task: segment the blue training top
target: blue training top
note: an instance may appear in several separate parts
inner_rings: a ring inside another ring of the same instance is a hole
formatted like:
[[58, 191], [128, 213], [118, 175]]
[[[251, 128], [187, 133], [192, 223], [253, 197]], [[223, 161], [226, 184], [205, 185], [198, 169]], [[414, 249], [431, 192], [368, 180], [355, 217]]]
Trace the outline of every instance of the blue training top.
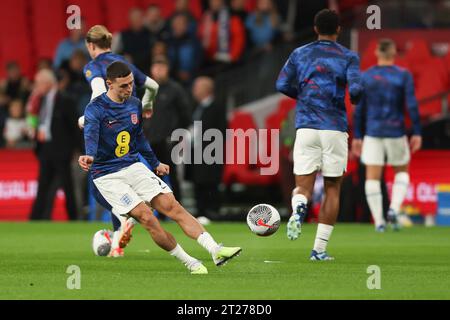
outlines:
[[139, 153], [145, 158], [154, 170], [160, 163], [150, 146], [144, 135], [142, 127], [142, 113], [140, 100], [132, 96], [123, 103], [117, 103], [113, 101], [104, 93], [87, 105], [85, 112], [85, 119], [84, 136], [85, 140], [86, 154], [94, 157], [94, 161], [91, 170], [94, 179], [110, 173], [116, 172], [139, 161]]
[[390, 66], [374, 66], [364, 72], [362, 78], [364, 90], [363, 96], [356, 108], [354, 114], [354, 136], [359, 139], [366, 135], [374, 137], [388, 137], [393, 138], [400, 137], [405, 135], [405, 127], [404, 114], [406, 105], [413, 124], [413, 134], [420, 135], [421, 131], [420, 120], [417, 103], [414, 92], [414, 87], [412, 75], [405, 69], [395, 65]]
[[351, 102], [356, 103], [360, 97], [362, 89], [360, 76], [359, 59], [356, 53], [333, 41], [325, 40], [317, 40], [294, 50], [281, 71], [276, 84], [277, 90], [288, 96], [297, 100], [295, 122], [296, 128], [308, 128], [322, 130], [332, 130], [346, 132], [348, 128], [345, 101], [345, 90], [348, 83]]

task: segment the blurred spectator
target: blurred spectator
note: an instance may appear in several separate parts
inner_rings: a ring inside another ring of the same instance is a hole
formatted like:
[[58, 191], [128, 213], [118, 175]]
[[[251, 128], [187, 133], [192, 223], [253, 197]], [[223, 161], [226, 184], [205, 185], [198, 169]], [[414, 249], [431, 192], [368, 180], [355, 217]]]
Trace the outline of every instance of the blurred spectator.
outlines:
[[262, 50], [266, 51], [271, 50], [274, 41], [277, 35], [279, 26], [280, 18], [272, 0], [258, 0], [256, 10], [249, 15], [246, 21], [246, 26], [247, 27], [251, 45], [259, 51]]
[[278, 11], [281, 17], [282, 24], [280, 28], [283, 34], [283, 38], [287, 41], [294, 41], [299, 35], [301, 32], [303, 37], [310, 35], [311, 37], [315, 37], [315, 34], [313, 30], [313, 19], [311, 19], [317, 12], [328, 7], [333, 2], [329, 0], [299, 1], [297, 0], [277, 0], [276, 3]]
[[189, 1], [187, 0], [175, 0], [175, 7], [174, 11], [168, 20], [168, 25], [170, 26], [172, 25], [172, 21], [175, 17], [179, 15], [183, 15], [187, 18], [188, 22], [188, 31], [190, 35], [195, 36], [196, 36], [197, 30], [197, 23], [196, 19], [192, 14], [189, 8]]
[[167, 51], [168, 51], [167, 45], [165, 42], [161, 41], [157, 41], [154, 45], [152, 49], [151, 55], [151, 59], [153, 62], [154, 58], [162, 56], [166, 56], [168, 55]]
[[35, 79], [35, 90], [36, 96], [42, 97], [39, 109], [38, 126], [34, 136], [36, 139], [36, 154], [40, 164], [37, 195], [32, 207], [30, 219], [34, 220], [49, 219], [57, 189], [53, 187], [57, 181], [61, 183], [65, 194], [67, 211], [69, 215], [69, 220], [77, 220], [77, 213], [73, 182], [71, 171], [71, 162], [75, 149], [80, 147], [77, 144], [80, 133], [77, 126], [77, 122], [76, 107], [72, 100], [58, 90], [56, 78], [52, 71], [43, 69], [37, 73]]
[[148, 8], [146, 12], [145, 19], [145, 24], [148, 29], [155, 38], [159, 41], [166, 41], [170, 35], [170, 31], [168, 26], [165, 20], [161, 14], [161, 10], [159, 6], [155, 4], [151, 4]]
[[88, 59], [88, 53], [86, 48], [84, 34], [85, 36], [85, 23], [82, 21], [80, 29], [71, 29], [70, 32], [69, 37], [62, 40], [57, 47], [55, 55], [53, 61], [53, 66], [55, 70], [61, 67], [61, 65], [69, 60], [75, 50], [82, 50], [85, 54]]
[[6, 143], [6, 147], [12, 148], [16, 147], [20, 147], [21, 141], [22, 143], [27, 134], [27, 126], [25, 118], [23, 117], [24, 111], [24, 107], [23, 102], [19, 99], [11, 101], [9, 108], [9, 116], [6, 121], [4, 132], [4, 136]]
[[77, 104], [77, 114], [80, 116], [84, 114], [84, 110], [87, 104], [89, 103], [91, 95], [91, 89], [89, 85], [85, 80], [83, 69], [88, 61], [84, 54], [84, 52], [80, 50], [76, 50], [73, 54], [68, 64], [68, 68], [61, 71], [61, 75], [60, 88], [67, 94], [71, 96]]
[[202, 44], [206, 54], [208, 72], [204, 72], [212, 74], [219, 72], [224, 69], [232, 62], [237, 62], [242, 56], [245, 46], [245, 28], [240, 18], [236, 16], [231, 16], [230, 11], [226, 6], [224, 0], [209, 0], [210, 9], [204, 13], [199, 29], [199, 34], [201, 38]]
[[7, 74], [6, 78], [0, 84], [0, 90], [6, 95], [5, 100], [0, 103], [4, 103], [9, 104], [10, 101], [16, 99], [21, 99], [25, 101], [29, 93], [30, 87], [30, 83], [28, 79], [22, 75], [20, 67], [18, 63], [13, 61], [6, 64]]
[[201, 62], [201, 49], [200, 44], [196, 37], [191, 35], [189, 32], [189, 22], [187, 17], [181, 13], [172, 18], [171, 25], [172, 35], [168, 42], [168, 55], [171, 67], [171, 74], [174, 79], [182, 83], [185, 87], [189, 86]]
[[[53, 65], [53, 62], [51, 58], [40, 58], [37, 63], [37, 71], [39, 71], [43, 69], [52, 69]], [[83, 52], [84, 54], [84, 51]]]
[[21, 74], [20, 66], [14, 61], [7, 63], [6, 67], [7, 75], [5, 79], [0, 82], [0, 134], [0, 147], [2, 147], [5, 142], [3, 133], [7, 117], [8, 117], [8, 107], [11, 101], [17, 99], [26, 100], [29, 94], [30, 86], [28, 79]]
[[149, 30], [145, 27], [144, 22], [143, 13], [141, 9], [137, 8], [134, 8], [129, 11], [129, 28], [120, 32], [115, 38], [113, 42], [112, 49], [113, 52], [124, 55], [127, 59], [141, 70], [148, 70], [150, 66], [149, 58], [152, 46], [156, 39]]
[[155, 57], [151, 69], [151, 76], [159, 85], [159, 90], [155, 100], [153, 114], [151, 118], [144, 121], [143, 126], [144, 132], [153, 150], [160, 161], [171, 166], [170, 175], [170, 184], [176, 198], [180, 200], [180, 191], [176, 168], [171, 159], [172, 142], [170, 140], [171, 135], [174, 130], [178, 128], [187, 128], [190, 123], [191, 113], [189, 98], [187, 94], [180, 84], [169, 78], [169, 61], [165, 56]]
[[[218, 104], [214, 99], [214, 83], [212, 79], [207, 77], [198, 77], [194, 82], [192, 90], [192, 94], [197, 104], [192, 117], [192, 122], [201, 121], [203, 131], [200, 136], [193, 135], [194, 145], [201, 145], [201, 153], [203, 155], [204, 148], [209, 144], [202, 144], [202, 135], [206, 130], [214, 128], [219, 130], [224, 138], [227, 126], [225, 106]], [[221, 205], [220, 193], [218, 187], [222, 180], [223, 164], [209, 164], [203, 163], [201, 164], [194, 164], [190, 166], [190, 176], [194, 186], [197, 211], [197, 216], [204, 216], [211, 220], [217, 219], [219, 210]], [[200, 152], [194, 149], [192, 155], [196, 152]]]

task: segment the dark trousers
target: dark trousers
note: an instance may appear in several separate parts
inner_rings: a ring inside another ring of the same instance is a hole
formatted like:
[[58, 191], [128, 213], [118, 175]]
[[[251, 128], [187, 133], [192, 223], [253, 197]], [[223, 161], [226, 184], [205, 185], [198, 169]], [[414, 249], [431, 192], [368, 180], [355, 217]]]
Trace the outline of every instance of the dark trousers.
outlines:
[[179, 201], [181, 201], [180, 187], [179, 184], [177, 172], [175, 165], [171, 159], [171, 155], [172, 145], [165, 141], [155, 143], [151, 143], [151, 147], [157, 157], [159, 161], [170, 166], [170, 173], [169, 175], [171, 188], [175, 197]]
[[51, 217], [51, 212], [53, 208], [54, 199], [56, 195], [57, 188], [61, 185], [65, 194], [67, 211], [69, 216], [69, 220], [77, 220], [77, 214], [75, 196], [71, 169], [70, 158], [65, 159], [52, 157], [42, 152], [39, 157], [40, 167], [38, 182], [38, 188], [37, 195], [33, 204], [30, 219], [33, 220], [49, 220]]

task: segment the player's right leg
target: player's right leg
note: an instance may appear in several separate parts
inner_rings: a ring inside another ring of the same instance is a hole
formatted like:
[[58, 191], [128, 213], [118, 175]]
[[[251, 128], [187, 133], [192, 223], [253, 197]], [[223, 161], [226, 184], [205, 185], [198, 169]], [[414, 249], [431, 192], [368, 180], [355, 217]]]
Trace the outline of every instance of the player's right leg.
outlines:
[[201, 262], [187, 254], [183, 249], [176, 241], [172, 234], [163, 229], [157, 218], [153, 214], [152, 210], [143, 202], [142, 202], [130, 211], [130, 215], [138, 220], [141, 224], [149, 233], [155, 243], [164, 250], [168, 252], [182, 262], [189, 270], [193, 274], [207, 274], [208, 272]]
[[[112, 257], [121, 257], [125, 255], [122, 249], [126, 247], [131, 240], [132, 234], [132, 229], [137, 222], [134, 218], [116, 217], [111, 211], [111, 215], [113, 227], [113, 236], [112, 243], [116, 244], [117, 242], [117, 247], [112, 248], [113, 253]], [[104, 198], [94, 183], [92, 183], [93, 187], [92, 190], [94, 197], [99, 204], [107, 210], [112, 211], [112, 207], [110, 203]], [[90, 175], [88, 179], [91, 179]]]
[[396, 231], [400, 229], [400, 219], [403, 225], [411, 225], [412, 223], [407, 216], [400, 216], [399, 214], [400, 208], [406, 196], [410, 179], [408, 169], [410, 158], [410, 151], [407, 136], [397, 138], [386, 138], [384, 141], [387, 153], [387, 163], [393, 167], [395, 173], [394, 182], [392, 189], [391, 201], [388, 213], [388, 217], [391, 227]]
[[367, 202], [373, 218], [375, 226], [375, 230], [378, 232], [384, 232], [386, 223], [383, 216], [383, 201], [381, 187], [381, 179], [382, 171], [385, 161], [385, 149], [383, 139], [375, 137], [365, 136], [363, 142], [361, 160], [366, 167], [365, 193]]

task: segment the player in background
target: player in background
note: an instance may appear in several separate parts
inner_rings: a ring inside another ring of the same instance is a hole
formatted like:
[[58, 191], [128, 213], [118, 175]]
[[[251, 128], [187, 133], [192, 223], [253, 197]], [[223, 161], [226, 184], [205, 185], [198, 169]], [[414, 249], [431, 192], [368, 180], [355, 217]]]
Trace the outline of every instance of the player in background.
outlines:
[[[115, 61], [120, 61], [126, 63], [132, 71], [135, 83], [137, 87], [145, 87], [145, 93], [142, 100], [143, 108], [143, 117], [148, 118], [152, 115], [153, 102], [158, 90], [159, 86], [155, 81], [141, 72], [138, 68], [126, 61], [124, 57], [111, 52], [112, 34], [103, 25], [95, 25], [87, 32], [86, 39], [86, 46], [92, 59], [84, 68], [84, 72], [86, 79], [90, 84], [92, 89], [91, 101], [98, 96], [107, 91], [106, 86], [106, 69], [108, 65]], [[113, 239], [118, 236], [120, 247], [124, 248], [130, 240], [132, 230], [137, 221], [132, 218], [120, 221], [113, 215], [112, 218], [114, 234]], [[106, 201], [101, 196], [94, 185], [94, 196], [101, 205], [110, 211], [111, 209]], [[78, 121], [80, 128], [84, 127], [84, 115]], [[135, 86], [133, 90], [133, 95], [136, 96]], [[119, 256], [123, 255], [122, 251]]]
[[340, 31], [339, 18], [336, 12], [325, 9], [316, 14], [314, 21], [314, 29], [318, 36], [318, 40], [295, 49], [291, 54], [281, 71], [276, 84], [277, 90], [290, 97], [297, 100], [295, 121], [296, 127], [296, 136], [293, 153], [296, 188], [292, 191], [292, 204], [293, 212], [288, 222], [287, 229], [287, 235], [289, 239], [296, 240], [301, 232], [301, 226], [307, 212], [307, 205], [311, 200], [317, 172], [321, 171], [324, 178], [324, 190], [325, 194], [318, 218], [318, 227], [313, 249], [310, 256], [310, 260], [334, 260], [325, 251], [336, 221], [339, 208], [340, 189], [343, 175], [346, 170], [348, 151], [348, 130], [346, 110], [344, 99], [346, 86], [348, 85], [352, 103], [356, 103], [361, 95], [362, 89], [360, 81], [359, 59], [357, 54], [344, 47], [336, 42]]
[[[119, 218], [125, 215], [130, 215], [139, 221], [147, 230], [155, 243], [183, 262], [192, 274], [206, 274], [207, 270], [200, 261], [188, 255], [177, 243], [173, 236], [162, 228], [159, 222], [147, 204], [179, 224], [186, 235], [195, 240], [211, 254], [216, 265], [220, 266], [230, 259], [238, 255], [241, 251], [241, 247], [225, 247], [217, 243], [201, 224], [176, 201], [169, 187], [139, 160], [138, 154], [142, 155], [148, 162], [158, 175], [169, 174], [169, 166], [158, 161], [143, 133], [142, 124], [142, 108], [141, 101], [132, 95], [134, 79], [133, 74], [127, 64], [117, 61], [108, 66], [106, 77], [109, 90], [96, 98], [86, 107], [84, 132], [86, 148], [86, 155], [80, 156], [79, 163], [82, 169], [91, 171], [94, 179], [94, 183], [102, 195], [111, 206], [113, 214]], [[117, 249], [118, 241], [111, 246]]]
[[[384, 165], [388, 164], [393, 167], [395, 175], [390, 206], [388, 213], [388, 218], [394, 230], [399, 230], [398, 213], [406, 195], [409, 182], [408, 166], [410, 159], [410, 148], [412, 153], [420, 149], [422, 144], [420, 120], [417, 103], [414, 92], [413, 76], [405, 69], [395, 65], [396, 46], [391, 39], [380, 39], [376, 51], [378, 62], [376, 66], [372, 67], [362, 74], [364, 93], [354, 112], [354, 138], [352, 144], [352, 152], [361, 158], [362, 163], [366, 165], [366, 172], [365, 189], [366, 197], [375, 225], [375, 231], [384, 232], [386, 223], [383, 216], [382, 194], [380, 181]], [[406, 135], [404, 114], [405, 104], [412, 121], [412, 136], [408, 144], [408, 139]]]

